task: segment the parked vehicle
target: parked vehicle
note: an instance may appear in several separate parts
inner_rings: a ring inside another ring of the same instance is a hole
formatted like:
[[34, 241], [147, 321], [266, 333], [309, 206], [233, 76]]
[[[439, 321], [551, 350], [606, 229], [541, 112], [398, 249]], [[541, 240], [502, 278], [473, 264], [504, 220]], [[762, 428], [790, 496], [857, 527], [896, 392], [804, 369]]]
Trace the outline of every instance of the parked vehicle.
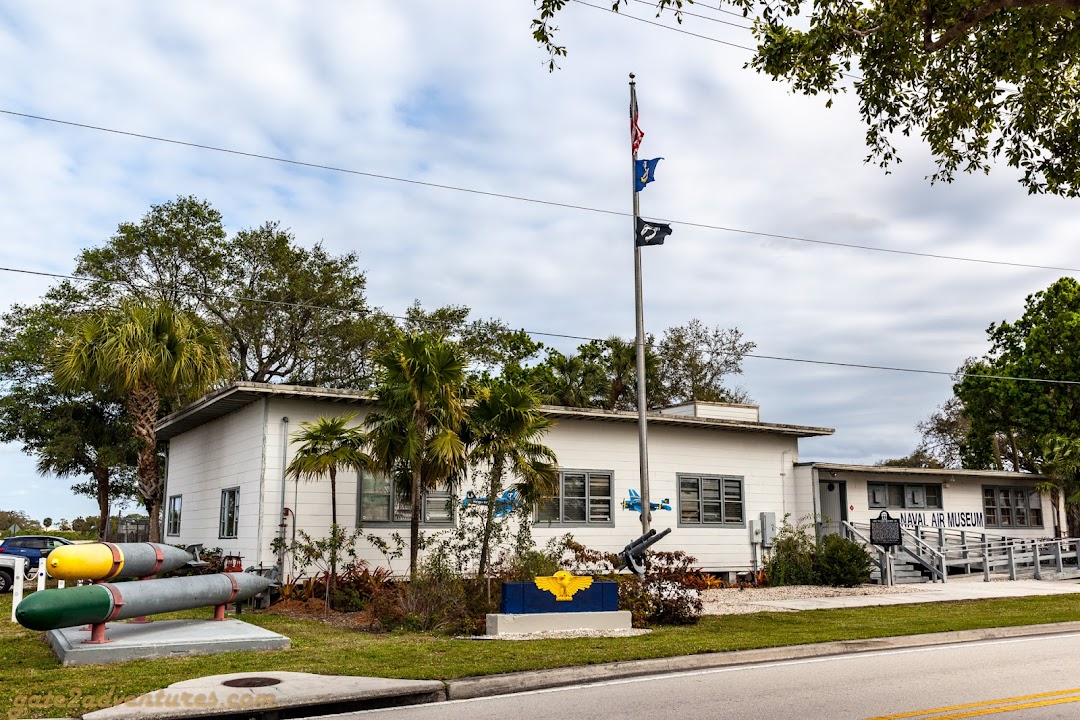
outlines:
[[46, 556], [57, 546], [73, 544], [68, 540], [61, 537], [37, 535], [22, 535], [6, 538], [0, 541], [0, 557], [5, 555], [12, 556], [19, 555], [27, 558], [25, 574], [28, 579], [37, 574], [39, 564], [42, 558]]
[[6, 593], [11, 591], [15, 580], [15, 555], [0, 555], [0, 594]]

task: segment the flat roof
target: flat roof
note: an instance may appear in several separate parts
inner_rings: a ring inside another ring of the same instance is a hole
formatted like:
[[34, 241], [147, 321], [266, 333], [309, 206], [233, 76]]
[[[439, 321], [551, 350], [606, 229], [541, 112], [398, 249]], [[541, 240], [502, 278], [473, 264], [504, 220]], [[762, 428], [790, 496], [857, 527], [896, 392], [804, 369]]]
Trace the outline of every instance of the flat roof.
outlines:
[[795, 467], [809, 467], [832, 472], [847, 472], [883, 475], [906, 475], [949, 476], [959, 478], [969, 477], [1007, 479], [1013, 480], [1017, 479], [1042, 480], [1044, 476], [1036, 474], [996, 470], [983, 470], [940, 468], [912, 468], [889, 466], [872, 466], [818, 462], [798, 462]]
[[[805, 426], [719, 418], [709, 418], [668, 414], [650, 410], [647, 414], [648, 425], [686, 426], [698, 428], [711, 428], [766, 433], [801, 437], [830, 436], [835, 432], [832, 428]], [[615, 422], [638, 423], [638, 414], [634, 411], [614, 411], [592, 408], [576, 408], [556, 406], [543, 406], [543, 412], [550, 417], [566, 419], [580, 419]]]
[[[268, 396], [352, 404], [374, 404], [372, 394], [351, 390], [239, 381], [229, 386], [212, 392], [178, 411], [163, 418], [157, 424], [158, 439], [164, 441], [231, 413]], [[802, 437], [826, 436], [835, 433], [831, 428], [802, 426], [726, 419], [683, 416], [649, 412], [647, 416], [649, 424], [743, 431]], [[547, 416], [558, 419], [576, 419], [608, 422], [637, 423], [638, 413], [630, 411], [610, 411], [601, 409], [542, 406], [541, 411]]]
[[371, 396], [365, 393], [349, 390], [291, 385], [238, 381], [228, 386], [214, 391], [183, 408], [161, 419], [157, 425], [158, 440], [166, 440], [236, 411], [254, 402], [269, 397], [278, 397], [308, 399], [326, 402], [364, 403], [373, 401]]

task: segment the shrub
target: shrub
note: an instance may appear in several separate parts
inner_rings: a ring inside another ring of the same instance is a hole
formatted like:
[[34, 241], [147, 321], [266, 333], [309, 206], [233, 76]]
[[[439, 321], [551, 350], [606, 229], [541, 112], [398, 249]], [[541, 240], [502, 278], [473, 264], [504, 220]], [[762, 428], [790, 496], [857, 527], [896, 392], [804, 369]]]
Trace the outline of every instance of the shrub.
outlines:
[[566, 538], [560, 539], [553, 538], [547, 544], [544, 550], [538, 550], [532, 547], [516, 549], [512, 554], [502, 554], [492, 566], [500, 580], [514, 582], [528, 582], [538, 577], [551, 576], [560, 569], [560, 560], [566, 549]]
[[817, 571], [822, 583], [840, 587], [852, 587], [869, 581], [873, 560], [863, 547], [858, 543], [838, 535], [827, 535], [821, 540], [816, 557]]
[[809, 525], [804, 520], [793, 526], [789, 521], [789, 516], [785, 516], [782, 525], [775, 538], [772, 550], [765, 564], [765, 572], [770, 585], [811, 585], [821, 583], [815, 567], [815, 541]]
[[427, 555], [418, 571], [415, 581], [387, 583], [371, 596], [369, 608], [383, 630], [440, 631], [457, 634], [481, 631], [486, 626], [486, 614], [497, 611], [500, 597], [501, 583], [488, 583], [484, 578], [464, 578], [457, 569], [456, 558], [445, 552], [449, 546], [438, 542], [432, 552]]
[[343, 588], [338, 585], [335, 589], [331, 596], [331, 607], [341, 612], [356, 612], [362, 610], [366, 604], [365, 598], [362, 597], [358, 591], [352, 588]]
[[703, 602], [696, 586], [700, 581], [700, 571], [693, 566], [696, 559], [682, 551], [666, 552], [646, 551], [646, 570], [644, 578], [617, 571], [618, 561], [614, 555], [591, 550], [566, 537], [563, 541], [571, 557], [563, 563], [574, 569], [575, 574], [589, 574], [600, 580], [615, 580], [619, 585], [619, 608], [631, 612], [633, 627], [647, 627], [654, 624], [694, 624], [699, 620], [703, 610]]
[[456, 634], [473, 633], [482, 628], [488, 612], [492, 610], [479, 581], [458, 577], [438, 576], [421, 570], [415, 581], [393, 583], [371, 599], [370, 609], [382, 630], [389, 631], [398, 629], [417, 632], [443, 631]]
[[692, 566], [696, 559], [682, 551], [671, 552], [648, 552], [644, 583], [646, 591], [654, 601], [655, 607], [648, 619], [650, 623], [677, 625], [696, 624], [704, 611], [700, 593], [694, 586], [700, 571]]

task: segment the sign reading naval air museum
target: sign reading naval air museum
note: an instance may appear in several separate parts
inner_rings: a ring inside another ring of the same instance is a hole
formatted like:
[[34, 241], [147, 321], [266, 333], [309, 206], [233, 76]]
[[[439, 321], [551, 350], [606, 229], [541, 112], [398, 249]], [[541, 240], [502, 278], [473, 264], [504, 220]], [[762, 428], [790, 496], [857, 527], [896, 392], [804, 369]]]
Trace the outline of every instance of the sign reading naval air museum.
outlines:
[[984, 512], [899, 512], [899, 520], [902, 526], [909, 528], [926, 527], [959, 528], [980, 527], [984, 526]]

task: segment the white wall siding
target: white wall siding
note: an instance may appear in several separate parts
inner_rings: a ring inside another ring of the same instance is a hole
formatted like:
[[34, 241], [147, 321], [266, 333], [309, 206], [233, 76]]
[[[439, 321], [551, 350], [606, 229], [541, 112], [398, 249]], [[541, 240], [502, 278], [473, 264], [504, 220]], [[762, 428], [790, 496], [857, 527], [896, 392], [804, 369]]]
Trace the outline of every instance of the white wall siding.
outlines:
[[733, 420], [753, 422], [759, 422], [759, 407], [752, 405], [748, 405], [725, 403], [718, 403], [699, 401], [693, 401], [683, 404], [661, 409], [661, 414], [687, 416], [704, 418]]
[[[357, 404], [322, 402], [281, 398], [272, 398], [267, 418], [267, 444], [263, 514], [268, 531], [264, 540], [266, 564], [271, 565], [278, 559], [269, 549], [270, 544], [277, 535], [280, 518], [282, 479], [282, 450], [284, 418], [288, 418], [288, 438], [285, 458], [286, 467], [294, 457], [299, 444], [293, 442], [303, 422], [316, 422], [320, 417], [334, 417], [342, 415], [356, 415], [349, 425], [360, 426], [367, 411]], [[285, 505], [293, 514], [286, 522], [286, 540], [291, 541], [294, 535], [294, 527], [307, 533], [315, 540], [328, 536], [331, 524], [331, 483], [327, 476], [316, 480], [295, 480], [290, 477], [285, 482]], [[336, 478], [337, 516], [339, 526], [350, 532], [356, 528], [358, 480], [356, 471], [346, 470], [338, 473]], [[291, 558], [287, 558], [286, 575], [292, 575]], [[374, 561], [376, 557], [373, 551], [365, 560]]]
[[[775, 512], [780, 519], [785, 504], [781, 487], [781, 456], [790, 461], [796, 457], [796, 440], [790, 437], [748, 432], [718, 432], [714, 430], [656, 425], [649, 426], [650, 498], [653, 503], [668, 499], [673, 510], [653, 510], [651, 526], [659, 530], [671, 527], [673, 532], [654, 547], [658, 550], [682, 550], [697, 558], [698, 564], [707, 570], [747, 570], [752, 564], [746, 521], [741, 526], [679, 526], [678, 476], [683, 473], [742, 477], [745, 520], [755, 519], [761, 511]], [[538, 523], [532, 531], [538, 545], [570, 532], [578, 541], [596, 550], [617, 551], [642, 533], [638, 512], [623, 509], [621, 504], [639, 484], [639, 467], [636, 425], [629, 423], [608, 423], [579, 420], [563, 420], [547, 434], [545, 442], [556, 452], [561, 469], [608, 470], [614, 472], [614, 526], [587, 527]]]
[[[263, 444], [263, 420], [264, 406], [262, 402], [251, 404], [233, 413], [170, 440], [166, 498], [177, 495], [182, 495], [180, 535], [164, 535], [165, 542], [182, 545], [200, 543], [209, 548], [220, 547], [228, 554], [243, 555], [245, 565], [256, 564], [258, 553], [258, 524]], [[239, 487], [239, 511], [236, 538], [218, 538], [222, 489]]]

